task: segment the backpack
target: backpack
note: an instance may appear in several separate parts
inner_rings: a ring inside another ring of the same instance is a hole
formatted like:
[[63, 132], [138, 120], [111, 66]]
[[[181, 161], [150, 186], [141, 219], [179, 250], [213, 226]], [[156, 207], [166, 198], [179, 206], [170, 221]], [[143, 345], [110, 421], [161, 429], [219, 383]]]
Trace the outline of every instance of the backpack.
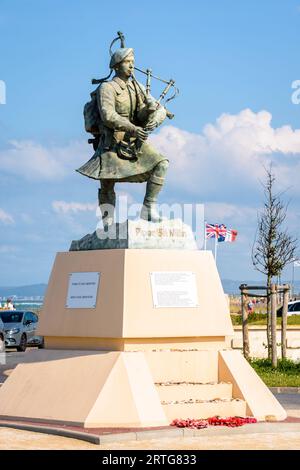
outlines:
[[99, 87], [90, 94], [91, 100], [85, 104], [83, 113], [84, 117], [85, 128], [86, 132], [93, 134], [95, 136], [99, 136], [100, 132], [101, 124], [101, 119], [98, 107], [97, 98], [97, 94]]

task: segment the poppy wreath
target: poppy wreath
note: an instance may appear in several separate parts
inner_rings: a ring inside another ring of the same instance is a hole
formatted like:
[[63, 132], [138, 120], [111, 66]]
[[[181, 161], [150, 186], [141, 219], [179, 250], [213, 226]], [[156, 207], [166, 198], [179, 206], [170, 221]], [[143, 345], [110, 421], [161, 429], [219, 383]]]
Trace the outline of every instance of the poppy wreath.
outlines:
[[208, 423], [207, 420], [191, 419], [185, 419], [187, 420], [181, 419], [174, 419], [171, 424], [171, 426], [175, 426], [181, 428], [186, 428], [199, 429], [206, 428], [208, 427]]
[[207, 420], [209, 425], [216, 426], [220, 426], [237, 427], [242, 426], [246, 424], [256, 423], [258, 421], [254, 418], [248, 417], [245, 418], [241, 417], [235, 417], [221, 418], [218, 416], [214, 416], [216, 417], [208, 418]]
[[234, 416], [236, 417], [230, 417], [222, 418], [218, 416], [213, 417], [201, 420], [195, 419], [176, 419], [172, 421], [171, 426], [174, 426], [182, 428], [202, 429], [208, 427], [208, 425], [213, 426], [218, 426], [237, 427], [242, 426], [246, 424], [250, 424], [257, 423], [257, 421], [255, 418], [247, 417], [246, 418], [242, 417]]

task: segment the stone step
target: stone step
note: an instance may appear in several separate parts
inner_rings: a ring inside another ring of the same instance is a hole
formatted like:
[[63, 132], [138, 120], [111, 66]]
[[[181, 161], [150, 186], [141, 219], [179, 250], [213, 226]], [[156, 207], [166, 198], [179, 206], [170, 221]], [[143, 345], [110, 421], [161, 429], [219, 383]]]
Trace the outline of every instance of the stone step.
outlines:
[[193, 399], [194, 400], [202, 400], [225, 399], [232, 399], [232, 383], [211, 383], [207, 384], [193, 383], [174, 383], [170, 382], [166, 383], [155, 384], [160, 397], [161, 401], [177, 401]]
[[184, 403], [181, 402], [177, 403], [162, 402], [163, 408], [166, 414], [167, 418], [171, 421], [175, 419], [204, 419], [215, 416], [228, 417], [238, 416], [242, 417], [246, 417], [246, 402], [238, 399], [231, 399], [226, 400], [219, 400], [198, 402]]
[[155, 383], [170, 381], [175, 382], [198, 382], [203, 383], [218, 382], [218, 350], [188, 351], [171, 351], [164, 351], [146, 352], [145, 355]]

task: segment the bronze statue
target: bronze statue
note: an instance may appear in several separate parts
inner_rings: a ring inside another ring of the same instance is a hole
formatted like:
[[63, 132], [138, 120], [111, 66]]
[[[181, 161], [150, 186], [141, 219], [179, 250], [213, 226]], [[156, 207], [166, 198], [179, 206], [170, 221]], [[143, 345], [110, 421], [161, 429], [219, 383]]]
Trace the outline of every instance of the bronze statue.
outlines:
[[[110, 66], [111, 72], [109, 76], [100, 80], [93, 80], [92, 83], [100, 85], [91, 95], [92, 100], [86, 104], [84, 111], [86, 130], [93, 134], [94, 138], [88, 141], [93, 144], [95, 152], [92, 158], [77, 170], [81, 174], [100, 181], [99, 201], [104, 227], [114, 223], [114, 210], [116, 197], [114, 187], [117, 182], [147, 182], [146, 192], [141, 213], [141, 218], [157, 223], [162, 220], [156, 209], [157, 197], [164, 183], [169, 163], [167, 158], [155, 150], [147, 141], [148, 135], [164, 121], [166, 117], [173, 117], [160, 102], [174, 83], [173, 79], [167, 82], [167, 86], [157, 101], [150, 94], [150, 79], [152, 75], [151, 71], [147, 69], [147, 84], [146, 88], [134, 78], [134, 52], [132, 48], [125, 48], [123, 33], [118, 33], [118, 37], [112, 42], [121, 39], [121, 47], [111, 54]], [[107, 81], [114, 70], [115, 74], [111, 81]]]

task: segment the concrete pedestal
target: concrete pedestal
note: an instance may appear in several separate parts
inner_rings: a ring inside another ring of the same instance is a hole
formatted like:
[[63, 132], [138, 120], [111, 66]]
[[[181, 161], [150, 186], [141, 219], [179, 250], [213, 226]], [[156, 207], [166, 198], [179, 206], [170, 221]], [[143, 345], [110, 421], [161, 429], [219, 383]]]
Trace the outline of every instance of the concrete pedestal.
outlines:
[[[59, 253], [56, 257], [45, 300], [38, 333], [45, 336], [46, 351], [36, 351], [32, 363], [19, 365], [0, 389], [0, 416], [9, 419], [18, 418], [77, 424], [88, 427], [117, 426], [164, 426], [175, 418], [203, 418], [216, 415], [229, 416], [254, 416], [258, 419], [285, 419], [286, 413], [240, 353], [231, 350], [230, 343], [233, 333], [228, 306], [211, 252], [186, 250], [136, 250], [120, 249]], [[154, 305], [150, 275], [154, 272], [194, 272], [197, 294], [197, 305], [190, 307], [158, 307]], [[67, 301], [70, 273], [101, 272], [95, 308], [67, 308]]]

